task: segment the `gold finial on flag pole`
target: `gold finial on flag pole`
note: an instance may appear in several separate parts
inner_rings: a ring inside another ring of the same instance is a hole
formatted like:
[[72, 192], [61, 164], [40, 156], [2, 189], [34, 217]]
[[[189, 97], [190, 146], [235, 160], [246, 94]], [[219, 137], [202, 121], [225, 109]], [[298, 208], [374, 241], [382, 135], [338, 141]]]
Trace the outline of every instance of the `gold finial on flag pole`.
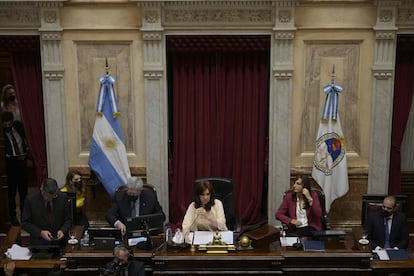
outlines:
[[333, 64], [333, 67], [331, 75], [331, 83], [333, 84], [335, 81], [335, 75], [336, 77], [335, 72], [335, 64]]

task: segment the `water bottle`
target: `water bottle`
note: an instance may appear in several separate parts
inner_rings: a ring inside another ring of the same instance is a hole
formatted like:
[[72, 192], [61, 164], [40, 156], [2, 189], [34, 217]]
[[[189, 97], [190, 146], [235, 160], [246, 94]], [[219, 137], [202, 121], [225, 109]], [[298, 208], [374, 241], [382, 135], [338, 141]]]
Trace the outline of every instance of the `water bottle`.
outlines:
[[175, 232], [175, 234], [173, 238], [173, 241], [178, 244], [182, 244], [184, 242], [184, 238], [180, 228], [177, 228]]
[[89, 246], [89, 235], [88, 230], [86, 230], [85, 229], [84, 236], [81, 240], [81, 245], [86, 247]]
[[172, 243], [172, 231], [171, 226], [166, 226], [165, 235], [165, 241], [168, 243]]

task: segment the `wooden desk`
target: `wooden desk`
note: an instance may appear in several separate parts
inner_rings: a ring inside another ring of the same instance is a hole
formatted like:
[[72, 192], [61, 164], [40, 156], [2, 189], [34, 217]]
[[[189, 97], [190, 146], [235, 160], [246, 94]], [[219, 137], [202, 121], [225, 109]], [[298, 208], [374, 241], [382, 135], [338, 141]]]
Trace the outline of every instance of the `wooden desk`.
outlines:
[[[291, 247], [281, 247], [278, 240], [250, 251], [236, 251], [225, 254], [208, 254], [204, 251], [192, 252], [187, 248], [178, 253], [168, 252], [164, 245], [153, 252], [134, 249], [134, 257], [145, 262], [147, 275], [164, 275], [179, 274], [194, 275], [201, 274], [218, 275], [233, 274], [244, 275], [248, 274], [265, 275], [326, 275], [387, 275], [393, 272], [401, 273], [403, 275], [408, 275], [414, 271], [414, 252], [410, 251], [412, 259], [404, 261], [386, 261], [370, 260], [372, 256], [370, 247], [357, 244], [361, 234], [357, 228], [347, 235], [344, 241], [330, 241], [325, 244], [325, 251], [319, 252], [303, 251], [303, 249], [295, 249]], [[17, 272], [28, 272], [32, 275], [43, 275], [52, 269], [53, 265], [58, 264], [65, 269], [65, 275], [97, 275], [101, 267], [113, 259], [112, 251], [98, 251], [88, 247], [83, 248], [78, 245], [67, 245], [63, 257], [67, 260], [43, 260], [15, 261]], [[160, 238], [153, 238], [156, 245], [162, 244]], [[2, 259], [1, 266], [10, 260]]]
[[16, 260], [2, 259], [0, 262], [1, 270], [0, 275], [4, 275], [3, 268], [5, 263], [14, 262], [15, 264], [15, 271], [14, 275], [20, 275], [20, 273], [27, 273], [29, 272], [31, 276], [40, 275], [44, 276], [50, 271], [51, 271], [54, 265], [59, 265], [61, 269], [65, 269], [67, 263], [63, 260], [58, 259], [46, 260]]
[[188, 248], [178, 253], [170, 253], [164, 248], [160, 251], [156, 252], [153, 258], [154, 268], [153, 275], [184, 274], [190, 275], [205, 274], [218, 275], [233, 274], [246, 275], [244, 274], [289, 275], [302, 275], [308, 273], [322, 275], [332, 275], [333, 273], [341, 275], [371, 275], [370, 260], [372, 254], [368, 251], [361, 251], [354, 243], [353, 235], [349, 233], [344, 241], [325, 241], [325, 251], [321, 252], [312, 252], [301, 249], [295, 249], [291, 247], [281, 247], [279, 241], [274, 242], [261, 247], [255, 248], [251, 251], [242, 251], [230, 252], [226, 254], [209, 254], [197, 251], [193, 253]]
[[226, 254], [208, 254], [205, 252], [191, 252], [189, 248], [177, 253], [170, 253], [164, 248], [160, 251], [156, 252], [153, 258], [154, 267], [153, 275], [174, 274], [184, 274], [188, 275], [205, 274], [215, 275], [238, 274], [245, 274], [247, 270], [251, 274], [255, 274], [278, 275], [282, 274], [282, 267], [283, 257], [276, 253], [272, 253], [265, 249], [249, 251], [230, 252]]

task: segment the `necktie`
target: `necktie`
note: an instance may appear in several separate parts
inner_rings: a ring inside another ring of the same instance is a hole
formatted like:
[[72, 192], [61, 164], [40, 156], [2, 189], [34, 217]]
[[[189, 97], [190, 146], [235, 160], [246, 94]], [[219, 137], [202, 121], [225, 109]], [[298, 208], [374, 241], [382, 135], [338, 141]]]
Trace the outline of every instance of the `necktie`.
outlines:
[[136, 209], [135, 205], [136, 201], [131, 201], [131, 217], [136, 217]]
[[16, 139], [13, 133], [13, 130], [9, 131], [10, 135], [14, 151], [15, 155], [17, 156], [21, 155], [21, 151], [20, 150]]
[[384, 225], [385, 235], [385, 241], [384, 248], [390, 248], [389, 237], [390, 239], [390, 234], [388, 224], [388, 220], [390, 219], [386, 218], [385, 221]]
[[52, 221], [52, 211], [51, 204], [48, 200], [47, 203], [47, 211], [48, 221], [50, 225]]

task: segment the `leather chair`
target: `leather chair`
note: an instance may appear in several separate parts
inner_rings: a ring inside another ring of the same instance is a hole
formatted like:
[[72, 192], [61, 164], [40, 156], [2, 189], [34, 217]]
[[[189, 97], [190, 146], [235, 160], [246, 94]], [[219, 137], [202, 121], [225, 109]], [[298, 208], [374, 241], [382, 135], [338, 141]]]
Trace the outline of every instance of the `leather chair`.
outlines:
[[194, 185], [202, 181], [209, 181], [213, 185], [215, 192], [215, 197], [220, 200], [223, 204], [224, 211], [226, 219], [226, 224], [228, 229], [232, 231], [240, 232], [241, 228], [241, 222], [240, 218], [236, 215], [235, 208], [235, 202], [233, 190], [233, 185], [232, 180], [228, 178], [218, 177], [206, 177], [202, 178], [199, 178], [194, 181]]
[[[383, 200], [387, 195], [381, 194], [363, 194], [362, 197], [361, 219], [361, 225], [363, 226], [365, 225], [365, 221], [367, 217], [370, 212], [376, 211], [382, 208]], [[407, 196], [405, 195], [393, 195], [396, 199], [397, 205], [398, 210], [404, 213], [406, 208], [407, 202]]]

